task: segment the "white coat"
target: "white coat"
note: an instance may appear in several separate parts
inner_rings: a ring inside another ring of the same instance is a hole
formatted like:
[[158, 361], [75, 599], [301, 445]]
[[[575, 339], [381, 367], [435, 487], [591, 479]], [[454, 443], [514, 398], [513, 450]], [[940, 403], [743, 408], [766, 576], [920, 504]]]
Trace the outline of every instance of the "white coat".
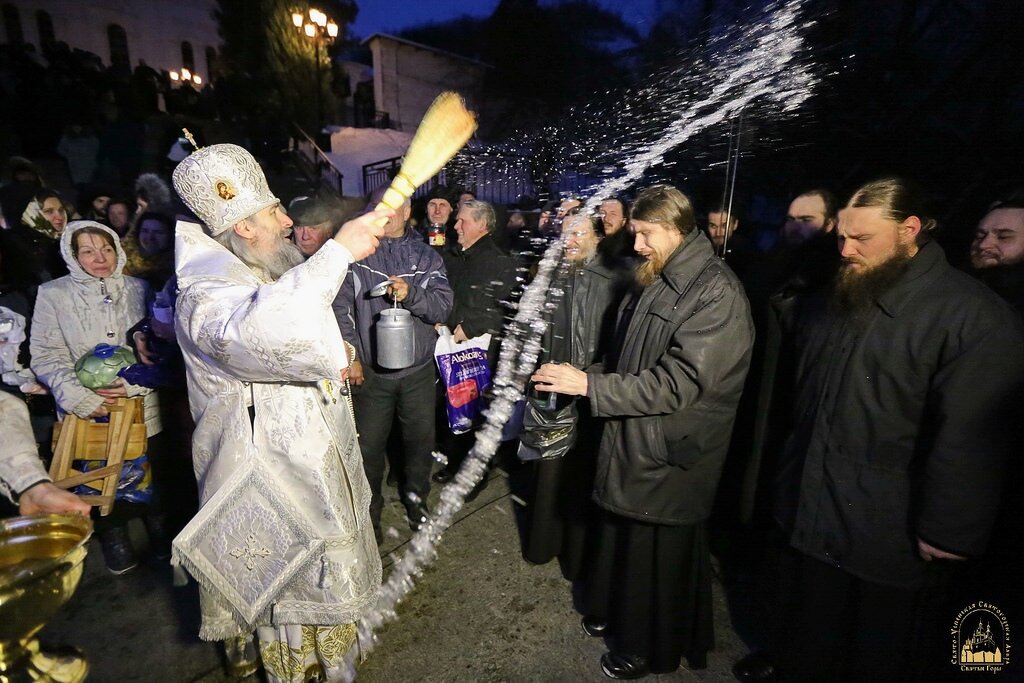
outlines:
[[[145, 281], [121, 274], [127, 257], [116, 234], [109, 228], [93, 221], [72, 221], [61, 237], [60, 248], [70, 274], [39, 286], [33, 317], [30, 340], [31, 368], [40, 382], [49, 388], [56, 401], [60, 415], [71, 413], [86, 419], [103, 404], [104, 398], [83, 386], [76, 377], [74, 366], [79, 359], [99, 344], [126, 345], [127, 331], [145, 317], [149, 288]], [[113, 236], [117, 255], [117, 264], [111, 276], [103, 279], [90, 276], [73, 257], [72, 242], [74, 232], [86, 226], [99, 228]], [[152, 437], [161, 431], [157, 394], [151, 389], [124, 383], [129, 397], [144, 396], [144, 411], [148, 436]]]
[[177, 335], [186, 363], [190, 405], [195, 424], [193, 458], [202, 506], [198, 515], [174, 542], [174, 563], [183, 565], [199, 581], [203, 621], [199, 637], [209, 640], [229, 638], [259, 626], [296, 624], [325, 625], [355, 622], [376, 599], [381, 579], [381, 565], [369, 517], [370, 490], [363, 469], [350, 406], [340, 376], [347, 363], [342, 337], [330, 307], [352, 260], [348, 251], [332, 240], [307, 261], [268, 284], [193, 223], [179, 222], [176, 229]]

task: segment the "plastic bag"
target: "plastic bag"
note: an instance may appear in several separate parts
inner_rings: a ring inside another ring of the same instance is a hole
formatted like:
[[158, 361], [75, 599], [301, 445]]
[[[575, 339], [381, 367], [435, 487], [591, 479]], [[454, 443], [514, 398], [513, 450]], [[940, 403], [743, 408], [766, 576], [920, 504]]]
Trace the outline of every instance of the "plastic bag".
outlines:
[[[115, 495], [115, 500], [141, 504], [151, 503], [153, 494], [151, 468], [147, 455], [144, 454], [136, 458], [122, 461], [120, 477], [117, 484]], [[106, 460], [73, 460], [72, 467], [82, 472], [88, 472], [106, 466]], [[98, 490], [86, 484], [71, 488], [71, 492], [80, 495], [96, 495]], [[99, 486], [103, 482], [91, 482], [95, 486]]]
[[484, 406], [483, 394], [491, 382], [491, 374], [487, 355], [491, 334], [481, 335], [457, 344], [447, 327], [441, 326], [435, 348], [435, 358], [446, 393], [447, 412], [449, 425], [453, 433], [460, 434], [470, 430]]
[[522, 461], [563, 457], [574, 445], [577, 438], [576, 425], [578, 417], [575, 401], [570, 402], [566, 405], [555, 408], [544, 405], [532, 398], [526, 401], [526, 407], [523, 417], [523, 427], [520, 437], [520, 447], [518, 455]]

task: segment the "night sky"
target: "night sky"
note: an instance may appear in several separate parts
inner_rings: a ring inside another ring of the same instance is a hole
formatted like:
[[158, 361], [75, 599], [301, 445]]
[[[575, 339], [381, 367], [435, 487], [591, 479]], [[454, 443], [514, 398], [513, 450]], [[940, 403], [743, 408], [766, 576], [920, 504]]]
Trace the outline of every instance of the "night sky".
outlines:
[[[399, 4], [392, 0], [357, 0], [359, 11], [357, 19], [353, 26], [353, 32], [363, 38], [375, 33], [394, 33], [402, 29], [421, 24], [447, 20], [464, 15], [483, 17], [490, 16], [500, 0], [419, 0]], [[656, 0], [597, 0], [597, 4], [623, 15], [642, 33], [646, 33], [653, 17]], [[541, 4], [557, 4], [557, 0], [545, 0]]]

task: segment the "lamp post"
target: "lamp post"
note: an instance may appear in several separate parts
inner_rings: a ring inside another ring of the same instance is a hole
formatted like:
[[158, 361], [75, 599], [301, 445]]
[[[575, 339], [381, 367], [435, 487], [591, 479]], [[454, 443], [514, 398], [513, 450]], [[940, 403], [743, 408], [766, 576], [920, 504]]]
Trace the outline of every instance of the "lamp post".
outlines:
[[201, 86], [204, 80], [197, 74], [192, 72], [187, 68], [183, 67], [178, 71], [171, 70], [169, 73], [170, 80], [175, 83], [179, 83], [183, 84], [187, 82], [191, 82], [196, 86]]
[[339, 27], [334, 21], [329, 21], [327, 15], [316, 8], [309, 8], [308, 17], [300, 12], [292, 12], [293, 25], [307, 38], [314, 42], [315, 50], [315, 70], [318, 119], [318, 128], [323, 127], [324, 117], [322, 91], [321, 60], [321, 45], [331, 45], [338, 35]]

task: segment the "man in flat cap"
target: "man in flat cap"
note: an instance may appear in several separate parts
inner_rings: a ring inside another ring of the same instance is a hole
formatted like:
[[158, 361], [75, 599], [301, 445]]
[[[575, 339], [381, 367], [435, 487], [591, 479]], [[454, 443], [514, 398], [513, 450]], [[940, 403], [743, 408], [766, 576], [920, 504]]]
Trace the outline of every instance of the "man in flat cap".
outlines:
[[179, 221], [176, 231], [176, 268], [179, 290], [175, 326], [186, 363], [190, 403], [195, 423], [193, 455], [202, 508], [174, 542], [174, 564], [183, 566], [199, 581], [202, 613], [201, 639], [224, 640], [236, 673], [254, 672], [257, 662], [250, 640], [253, 630], [269, 681], [306, 681], [311, 670], [332, 681], [343, 678], [343, 657], [356, 642], [355, 623], [375, 602], [381, 579], [381, 565], [369, 517], [370, 490], [364, 473], [347, 388], [348, 354], [330, 307], [351, 263], [374, 252], [382, 231], [374, 223], [390, 212], [371, 212], [346, 224], [304, 263], [301, 252], [287, 239], [292, 225], [251, 154], [238, 146], [222, 144], [202, 148], [181, 162], [172, 174], [176, 191], [205, 226]]
[[296, 197], [288, 206], [288, 217], [292, 219], [292, 239], [304, 257], [308, 258], [314, 254], [330, 240], [341, 225], [342, 218], [345, 214], [340, 201], [335, 198], [317, 196], [310, 197]]

